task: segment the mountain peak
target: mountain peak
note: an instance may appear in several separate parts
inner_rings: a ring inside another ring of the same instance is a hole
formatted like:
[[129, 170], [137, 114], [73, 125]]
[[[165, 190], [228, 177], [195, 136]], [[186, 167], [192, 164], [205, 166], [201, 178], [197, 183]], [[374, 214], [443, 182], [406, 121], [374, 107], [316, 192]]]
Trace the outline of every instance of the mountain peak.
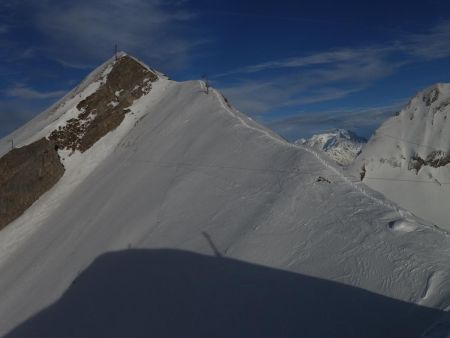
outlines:
[[82, 153], [88, 149], [97, 141], [120, 124], [129, 110], [130, 105], [136, 100], [151, 91], [151, 83], [157, 80], [158, 76], [135, 59], [124, 53], [105, 71], [107, 74], [100, 86], [97, 90], [85, 99], [78, 103], [76, 108], [80, 113], [75, 117], [68, 120], [65, 126], [61, 126], [50, 134], [50, 139], [61, 149], [80, 150]]
[[118, 58], [124, 57], [129, 55], [124, 51], [118, 51], [120, 52], [116, 52], [118, 53], [116, 54]]
[[441, 108], [443, 104], [448, 104], [448, 99], [450, 96], [450, 83], [436, 83], [432, 85], [417, 93], [410, 101], [406, 108], [411, 107], [416, 107], [424, 105], [426, 107], [430, 107], [434, 111], [437, 109]]
[[[65, 171], [68, 167], [64, 157], [71, 157], [76, 151], [80, 154], [92, 148], [95, 144], [120, 126], [136, 101], [149, 93], [152, 89], [152, 84], [159, 79], [157, 74], [126, 53], [121, 54], [109, 60], [90, 74], [82, 84], [69, 93], [55, 106], [30, 123], [32, 127], [17, 131], [24, 136], [15, 140], [17, 145], [15, 149], [9, 148], [5, 156], [0, 158], [0, 168], [5, 175], [0, 182], [0, 189], [5, 193], [0, 196], [0, 204], [5, 206], [0, 212], [0, 229], [18, 217], [46, 192], [54, 186], [62, 178]], [[92, 160], [90, 166], [94, 165]]]
[[[437, 83], [417, 93], [397, 116], [392, 117], [382, 124], [369, 141], [356, 161], [354, 169], [355, 173], [362, 170], [365, 174], [364, 182], [373, 188], [381, 192], [391, 199], [420, 216], [431, 221], [440, 226], [449, 229], [448, 208], [439, 201], [447, 201], [450, 196], [443, 182], [449, 182], [450, 146], [450, 84], [444, 83]], [[375, 176], [379, 179], [370, 179]], [[404, 182], [410, 182], [407, 186]], [[401, 182], [395, 184], [391, 182]]]
[[349, 165], [360, 152], [362, 147], [367, 141], [363, 138], [358, 136], [351, 131], [344, 129], [336, 129], [331, 131], [313, 135], [308, 139], [302, 139], [294, 142], [298, 144], [304, 144], [316, 149], [323, 151], [337, 163], [344, 166]]

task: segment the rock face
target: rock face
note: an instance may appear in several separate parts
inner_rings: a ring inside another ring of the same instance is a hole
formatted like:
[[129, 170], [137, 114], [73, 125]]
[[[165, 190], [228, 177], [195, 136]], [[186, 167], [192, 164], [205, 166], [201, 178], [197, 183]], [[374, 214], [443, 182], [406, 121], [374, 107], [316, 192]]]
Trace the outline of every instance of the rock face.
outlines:
[[340, 165], [347, 166], [351, 164], [355, 158], [360, 152], [363, 146], [368, 141], [350, 131], [342, 129], [338, 129], [333, 131], [314, 135], [308, 139], [301, 139], [295, 142], [297, 144], [303, 144], [325, 152], [333, 160]]
[[439, 226], [450, 230], [450, 220], [448, 216], [448, 201], [450, 197], [450, 117], [450, 84], [437, 84], [420, 92], [414, 96], [401, 112], [390, 118], [376, 131], [355, 161], [352, 167], [352, 172], [355, 177], [362, 177], [365, 183], [408, 210], [421, 217], [434, 223]]
[[409, 165], [409, 169], [414, 169], [418, 173], [423, 166], [429, 166], [435, 168], [443, 167], [450, 163], [450, 153], [446, 153], [438, 150], [439, 151], [432, 151], [427, 155], [425, 159], [421, 158], [420, 156], [416, 154], [412, 157]]
[[151, 83], [157, 80], [158, 76], [146, 68], [129, 56], [122, 56], [114, 65], [105, 82], [101, 85], [99, 89], [78, 104], [77, 108], [80, 112], [78, 116], [67, 121], [66, 126], [61, 126], [56, 130], [51, 133], [50, 138], [59, 148], [66, 149], [77, 150], [84, 152], [105, 135], [119, 126], [129, 111], [128, 107], [137, 99], [151, 91]]
[[111, 62], [109, 70], [105, 70], [96, 81], [100, 81], [99, 87], [86, 97], [80, 99], [75, 108], [76, 115], [50, 131], [45, 136], [35, 142], [20, 148], [12, 150], [0, 159], [0, 230], [18, 217], [44, 193], [56, 184], [63, 174], [65, 170], [58, 154], [58, 150], [68, 149], [67, 150], [84, 152], [91, 147], [104, 136], [115, 129], [121, 124], [133, 103], [137, 99], [150, 92], [153, 82], [157, 80], [158, 76], [133, 58], [123, 54], [118, 60]]
[[14, 149], [0, 159], [0, 229], [4, 227], [19, 216], [29, 207], [43, 194], [51, 188], [62, 176], [65, 170], [53, 143], [44, 138], [24, 147]]

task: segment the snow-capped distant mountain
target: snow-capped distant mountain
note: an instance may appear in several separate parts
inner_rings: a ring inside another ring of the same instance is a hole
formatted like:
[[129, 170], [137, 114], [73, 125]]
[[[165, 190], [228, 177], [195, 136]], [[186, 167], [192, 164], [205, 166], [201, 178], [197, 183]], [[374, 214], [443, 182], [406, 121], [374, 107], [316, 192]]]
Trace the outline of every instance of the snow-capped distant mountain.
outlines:
[[418, 93], [401, 112], [389, 119], [375, 132], [354, 163], [352, 170], [355, 176], [362, 177], [364, 182], [371, 187], [381, 192], [387, 197], [421, 217], [433, 222], [437, 225], [450, 230], [449, 204], [450, 196], [450, 84], [437, 84]]
[[308, 139], [301, 138], [294, 143], [297, 144], [306, 145], [325, 152], [329, 157], [342, 166], [349, 166], [360, 152], [367, 140], [350, 131], [342, 129], [338, 129], [333, 131], [314, 135]]
[[355, 184], [336, 166], [310, 147], [291, 144], [238, 111], [217, 91], [200, 81], [173, 82], [134, 58], [124, 55], [106, 62], [57, 104], [11, 135], [19, 148], [11, 150], [10, 136], [0, 141], [0, 212], [8, 215], [0, 235], [0, 336], [13, 337], [309, 337], [417, 337], [441, 318], [444, 310], [450, 306], [450, 238], [427, 222], [421, 221], [361, 184]]

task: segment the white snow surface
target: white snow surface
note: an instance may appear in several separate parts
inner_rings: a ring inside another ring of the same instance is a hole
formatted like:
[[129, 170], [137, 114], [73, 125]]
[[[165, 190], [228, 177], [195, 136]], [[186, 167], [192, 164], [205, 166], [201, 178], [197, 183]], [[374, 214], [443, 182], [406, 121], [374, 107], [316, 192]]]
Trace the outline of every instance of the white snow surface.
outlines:
[[346, 166], [350, 165], [360, 152], [365, 143], [364, 139], [345, 129], [338, 129], [333, 131], [317, 134], [316, 134], [307, 139], [302, 138], [296, 141], [295, 144], [303, 144], [324, 152], [339, 165]]
[[[150, 92], [135, 102], [123, 123], [83, 154], [61, 152], [66, 170], [62, 179], [18, 219], [0, 232], [0, 335], [4, 335], [61, 298], [81, 272], [92, 264], [100, 255], [130, 249], [173, 249], [210, 256], [219, 253], [223, 257], [318, 279], [359, 290], [403, 304], [416, 304], [439, 313], [450, 308], [450, 238], [446, 233], [409, 214], [370, 189], [343, 175], [340, 169], [310, 147], [292, 145], [236, 110], [214, 89], [207, 96], [203, 83], [198, 81], [178, 83], [161, 76]], [[414, 312], [392, 314], [377, 307], [361, 304], [360, 314], [366, 309], [375, 320], [354, 321], [352, 312], [344, 306], [332, 316], [319, 320], [321, 311], [341, 305], [317, 295], [312, 301], [299, 300], [295, 322], [303, 326], [306, 337], [375, 337], [377, 332], [390, 332], [392, 337], [414, 337], [426, 330], [420, 316], [410, 317]], [[17, 144], [26, 144], [47, 134], [55, 127], [72, 116], [77, 103], [97, 89], [112, 63], [112, 59], [93, 73], [86, 81], [57, 104], [13, 134]], [[6, 153], [8, 137], [1, 141], [0, 153]], [[331, 183], [317, 181], [318, 175], [327, 178]], [[214, 247], [206, 240], [205, 233], [214, 243]], [[145, 299], [144, 293], [132, 296]]]
[[423, 166], [417, 173], [410, 165], [412, 159], [417, 156], [426, 159], [428, 155], [434, 151], [450, 154], [450, 118], [447, 118], [450, 113], [450, 84], [437, 84], [417, 94], [399, 114], [389, 119], [376, 131], [353, 164], [351, 170], [353, 176], [358, 180], [361, 169], [364, 165], [367, 171], [363, 182], [383, 194], [394, 202], [418, 216], [431, 222], [443, 229], [450, 230], [450, 220], [448, 208], [450, 197], [450, 164], [436, 168], [429, 166]]

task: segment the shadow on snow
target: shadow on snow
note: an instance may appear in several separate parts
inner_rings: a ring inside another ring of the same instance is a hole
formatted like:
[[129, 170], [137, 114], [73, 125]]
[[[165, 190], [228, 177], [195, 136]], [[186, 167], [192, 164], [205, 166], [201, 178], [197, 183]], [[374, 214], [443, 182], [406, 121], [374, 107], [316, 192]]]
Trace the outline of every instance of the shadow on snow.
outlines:
[[396, 337], [418, 338], [443, 312], [389, 298], [357, 288], [333, 282], [226, 258], [208, 256], [176, 250], [128, 250], [101, 255], [83, 272], [59, 300], [10, 332], [6, 337], [109, 337], [203, 338], [326, 337]]

